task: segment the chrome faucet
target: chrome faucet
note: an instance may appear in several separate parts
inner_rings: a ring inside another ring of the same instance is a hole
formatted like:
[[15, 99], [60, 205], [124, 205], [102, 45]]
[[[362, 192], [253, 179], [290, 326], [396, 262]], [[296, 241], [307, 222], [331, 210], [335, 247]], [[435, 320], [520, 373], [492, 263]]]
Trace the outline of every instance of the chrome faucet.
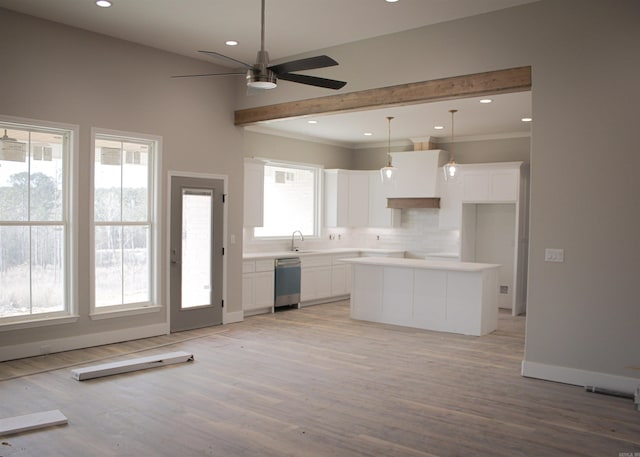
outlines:
[[302, 233], [298, 230], [297, 230], [293, 232], [291, 239], [291, 251], [297, 251], [298, 249], [294, 244], [294, 242], [295, 234], [298, 233], [301, 241], [304, 241], [304, 238]]

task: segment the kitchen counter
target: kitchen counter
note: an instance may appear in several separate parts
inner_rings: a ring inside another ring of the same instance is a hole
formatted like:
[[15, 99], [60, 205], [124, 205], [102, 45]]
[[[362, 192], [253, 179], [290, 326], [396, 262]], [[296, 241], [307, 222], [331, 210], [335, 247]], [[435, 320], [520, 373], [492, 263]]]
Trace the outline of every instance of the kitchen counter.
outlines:
[[281, 251], [259, 252], [251, 252], [243, 254], [243, 260], [256, 260], [274, 258], [297, 257], [313, 255], [330, 255], [354, 252], [364, 256], [385, 256], [404, 257], [404, 251], [397, 250], [383, 249], [353, 248], [334, 248], [332, 249], [314, 249], [295, 251]]
[[490, 333], [497, 328], [498, 304], [498, 265], [494, 264], [375, 257], [345, 259], [342, 261], [352, 265], [351, 318], [424, 329], [479, 336]]

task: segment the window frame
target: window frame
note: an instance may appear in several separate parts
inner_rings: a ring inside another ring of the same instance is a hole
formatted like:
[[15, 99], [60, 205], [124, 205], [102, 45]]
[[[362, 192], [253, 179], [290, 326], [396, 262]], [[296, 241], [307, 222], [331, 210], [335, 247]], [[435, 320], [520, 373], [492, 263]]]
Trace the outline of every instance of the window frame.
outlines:
[[[259, 158], [264, 161], [265, 171], [267, 166], [272, 166], [276, 167], [289, 168], [299, 170], [312, 171], [315, 177], [314, 194], [314, 208], [313, 215], [314, 219], [313, 226], [313, 235], [304, 234], [305, 239], [312, 240], [320, 239], [322, 235], [322, 202], [324, 167], [318, 164], [305, 163], [273, 159]], [[286, 234], [270, 236], [260, 236], [256, 235], [256, 226], [251, 229], [251, 236], [253, 241], [270, 241], [289, 240], [292, 235]], [[264, 185], [264, 173], [263, 175], [263, 187]], [[264, 211], [266, 211], [266, 207], [263, 207]]]
[[[95, 320], [159, 311], [162, 307], [160, 303], [160, 272], [159, 263], [160, 256], [161, 222], [160, 200], [162, 188], [162, 182], [160, 178], [162, 151], [162, 137], [148, 134], [114, 130], [92, 127], [91, 132], [91, 158], [89, 215], [90, 233], [90, 253], [89, 258], [90, 266], [90, 319]], [[112, 223], [101, 221], [96, 225], [94, 204], [95, 192], [95, 166], [96, 144], [97, 139], [127, 142], [144, 142], [152, 145], [148, 167], [148, 206], [149, 216], [148, 220], [149, 230], [149, 301], [101, 306], [96, 306], [95, 231], [97, 226], [139, 226], [148, 224], [137, 222], [129, 223], [121, 221]]]
[[[61, 222], [64, 232], [63, 264], [62, 269], [64, 277], [63, 284], [63, 309], [59, 311], [15, 316], [0, 317], [0, 331], [46, 326], [54, 324], [65, 324], [77, 321], [78, 317], [78, 291], [77, 282], [78, 260], [78, 194], [76, 190], [78, 185], [78, 154], [79, 125], [41, 120], [1, 115], [0, 120], [1, 128], [30, 130], [39, 132], [59, 134], [67, 137], [66, 143], [63, 150], [62, 169], [63, 174], [62, 185], [62, 218]], [[2, 224], [3, 226], [24, 225], [31, 227], [51, 225], [28, 220], [14, 223]]]

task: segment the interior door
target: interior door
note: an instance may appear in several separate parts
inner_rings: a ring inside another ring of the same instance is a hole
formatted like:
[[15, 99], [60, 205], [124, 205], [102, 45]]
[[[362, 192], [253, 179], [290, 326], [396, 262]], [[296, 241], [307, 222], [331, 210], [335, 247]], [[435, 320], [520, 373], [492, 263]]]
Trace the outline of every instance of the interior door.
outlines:
[[172, 332], [222, 324], [223, 233], [223, 202], [224, 180], [173, 176], [171, 181], [170, 300], [170, 328]]

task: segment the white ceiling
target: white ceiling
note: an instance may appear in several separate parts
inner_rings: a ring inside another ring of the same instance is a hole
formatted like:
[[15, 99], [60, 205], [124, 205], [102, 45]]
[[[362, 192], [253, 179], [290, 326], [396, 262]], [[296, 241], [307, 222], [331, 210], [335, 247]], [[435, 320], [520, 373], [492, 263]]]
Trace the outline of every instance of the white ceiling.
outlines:
[[[202, 49], [218, 52], [248, 63], [253, 63], [260, 44], [260, 0], [114, 0], [111, 8], [98, 8], [92, 0], [0, 0], [1, 7], [183, 55], [223, 64], [196, 52]], [[392, 4], [382, 0], [266, 0], [266, 47], [273, 61], [314, 50], [515, 6], [537, 0], [400, 0]], [[387, 136], [386, 116], [395, 116], [392, 126], [395, 138], [433, 135], [443, 136], [443, 130], [436, 134], [430, 127], [435, 123], [445, 125], [450, 135], [448, 108], [460, 109], [456, 116], [456, 135], [510, 134], [529, 130], [519, 122], [520, 117], [531, 114], [530, 97], [521, 95], [496, 95], [495, 102], [479, 110], [478, 103], [471, 100], [419, 105], [388, 110], [353, 113], [323, 118], [312, 130], [306, 120], [280, 121], [269, 126], [292, 135], [312, 135], [323, 140], [352, 145], [368, 142], [380, 142]], [[230, 38], [239, 41], [239, 46], [229, 47], [223, 43]], [[366, 138], [362, 135], [365, 130], [373, 132], [375, 136]]]

